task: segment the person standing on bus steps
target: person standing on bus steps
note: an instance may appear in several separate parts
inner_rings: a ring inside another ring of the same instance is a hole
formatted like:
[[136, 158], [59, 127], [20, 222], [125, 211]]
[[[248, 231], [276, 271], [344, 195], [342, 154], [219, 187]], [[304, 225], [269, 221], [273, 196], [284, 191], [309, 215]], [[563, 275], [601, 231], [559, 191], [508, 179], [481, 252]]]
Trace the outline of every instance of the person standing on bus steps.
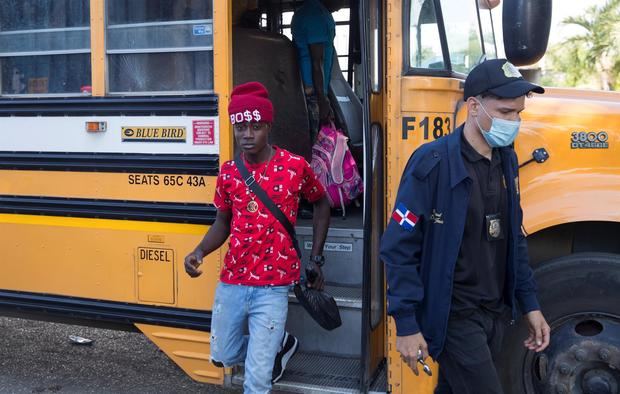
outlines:
[[[211, 359], [215, 365], [228, 367], [245, 363], [244, 392], [249, 393], [269, 393], [273, 382], [281, 378], [288, 361], [298, 348], [298, 339], [285, 331], [289, 287], [300, 280], [300, 262], [287, 231], [246, 185], [234, 161], [228, 161], [222, 165], [216, 184], [214, 203], [217, 209], [216, 219], [201, 242], [185, 259], [185, 270], [192, 277], [198, 277], [202, 272], [199, 267], [204, 257], [217, 249], [230, 237], [229, 246], [220, 275], [220, 282], [216, 289], [211, 326]], [[308, 267], [317, 273], [317, 278], [309, 285], [322, 290], [324, 283], [321, 267], [324, 261], [322, 252], [329, 225], [329, 206], [324, 189], [304, 159], [285, 150], [269, 144], [268, 137], [273, 118], [273, 107], [265, 87], [256, 81], [237, 86], [232, 92], [228, 109], [236, 141], [242, 151], [241, 158], [255, 180], [294, 225], [301, 196], [314, 204], [312, 257]], [[250, 335], [244, 335], [246, 320]]]
[[439, 363], [439, 381], [435, 393], [503, 393], [495, 365], [500, 351], [505, 322], [523, 314], [530, 333], [523, 343], [529, 350], [540, 352], [548, 346], [550, 339], [550, 328], [540, 310], [532, 271], [528, 264], [527, 242], [521, 229], [522, 217], [518, 176], [518, 161], [512, 145], [520, 127], [520, 115], [531, 92], [544, 93], [544, 89], [524, 80], [516, 67], [503, 58], [482, 62], [469, 73], [464, 86], [464, 97], [468, 110], [467, 120], [454, 133], [422, 146], [411, 156], [402, 176], [393, 213], [381, 242], [381, 257], [386, 267], [388, 287], [388, 313], [394, 318], [397, 332], [396, 346], [403, 359], [417, 375], [417, 359], [430, 356]]
[[291, 26], [291, 30], [293, 41], [297, 49], [298, 57], [306, 98], [309, 120], [311, 143], [315, 142], [320, 126], [324, 124], [328, 124], [333, 117], [328, 96], [333, 58], [335, 50], [333, 44], [335, 36], [335, 23], [332, 14], [342, 8], [343, 0], [304, 0], [303, 4], [293, 15]]

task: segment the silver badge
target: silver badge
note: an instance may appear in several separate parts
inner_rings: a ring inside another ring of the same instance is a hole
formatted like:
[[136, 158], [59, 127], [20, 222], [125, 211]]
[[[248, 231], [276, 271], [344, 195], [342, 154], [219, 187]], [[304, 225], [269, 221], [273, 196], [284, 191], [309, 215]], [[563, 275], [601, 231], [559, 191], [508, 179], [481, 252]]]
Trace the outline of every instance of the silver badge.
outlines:
[[501, 226], [500, 219], [498, 218], [496, 219], [491, 219], [489, 222], [489, 227], [488, 232], [489, 230], [489, 235], [493, 238], [497, 238], [500, 236], [501, 232]]
[[434, 224], [443, 224], [443, 213], [439, 212], [437, 212], [434, 208], [430, 216], [430, 220], [432, 220]]

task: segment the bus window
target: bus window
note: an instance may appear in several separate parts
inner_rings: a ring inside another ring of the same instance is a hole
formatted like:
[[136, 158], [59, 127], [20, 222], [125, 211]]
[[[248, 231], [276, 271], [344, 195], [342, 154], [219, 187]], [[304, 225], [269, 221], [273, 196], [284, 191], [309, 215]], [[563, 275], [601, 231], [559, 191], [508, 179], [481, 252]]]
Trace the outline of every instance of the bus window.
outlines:
[[497, 54], [496, 41], [494, 33], [492, 17], [491, 10], [481, 9], [480, 10], [480, 17], [483, 36], [486, 59], [493, 59], [497, 58]]
[[441, 8], [444, 20], [450, 58], [453, 71], [467, 74], [472, 68], [478, 64], [481, 59], [483, 54], [480, 33], [480, 28], [475, 0], [441, 0]]
[[108, 89], [110, 93], [184, 93], [200, 93], [213, 91], [213, 42], [212, 1], [196, 0], [107, 0], [106, 50], [108, 58]]
[[281, 33], [291, 40], [292, 40], [292, 35], [291, 28], [292, 18], [294, 14], [294, 11], [285, 11], [287, 12], [283, 12], [281, 16], [282, 20], [281, 27]]
[[435, 6], [433, 0], [412, 0], [410, 12], [410, 30], [409, 34], [410, 40], [410, 67], [417, 68], [446, 69], [445, 68], [437, 20], [435, 10]]
[[2, 95], [44, 95], [53, 94], [70, 95], [90, 92], [91, 80], [89, 10], [89, 2], [76, 0], [4, 0], [0, 2], [0, 59], [1, 87], [0, 91]]

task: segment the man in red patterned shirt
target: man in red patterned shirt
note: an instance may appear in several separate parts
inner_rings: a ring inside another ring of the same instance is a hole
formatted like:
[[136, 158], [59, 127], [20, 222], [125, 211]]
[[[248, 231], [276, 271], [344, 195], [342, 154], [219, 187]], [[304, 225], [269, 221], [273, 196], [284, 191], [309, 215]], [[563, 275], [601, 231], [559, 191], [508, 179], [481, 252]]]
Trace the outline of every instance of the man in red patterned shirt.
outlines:
[[[217, 249], [230, 237], [228, 249], [221, 272], [214, 302], [211, 329], [211, 358], [215, 365], [228, 367], [245, 362], [244, 392], [269, 393], [272, 383], [281, 378], [287, 362], [297, 349], [299, 341], [284, 330], [288, 308], [288, 288], [300, 279], [300, 261], [287, 231], [245, 183], [234, 161], [228, 161], [222, 165], [217, 181], [214, 202], [217, 209], [216, 220], [198, 246], [185, 259], [185, 271], [193, 278], [203, 273], [199, 268], [203, 257]], [[324, 189], [316, 177], [305, 159], [268, 143], [268, 138], [273, 118], [273, 108], [265, 87], [257, 82], [250, 82], [236, 87], [232, 92], [228, 109], [236, 140], [242, 151], [241, 158], [255, 180], [294, 226], [301, 196], [314, 204], [312, 255], [307, 267], [315, 271], [316, 277], [310, 286], [322, 289], [324, 281], [321, 267], [324, 261], [322, 252], [329, 225], [330, 212]], [[245, 321], [248, 321], [249, 335], [245, 335]]]

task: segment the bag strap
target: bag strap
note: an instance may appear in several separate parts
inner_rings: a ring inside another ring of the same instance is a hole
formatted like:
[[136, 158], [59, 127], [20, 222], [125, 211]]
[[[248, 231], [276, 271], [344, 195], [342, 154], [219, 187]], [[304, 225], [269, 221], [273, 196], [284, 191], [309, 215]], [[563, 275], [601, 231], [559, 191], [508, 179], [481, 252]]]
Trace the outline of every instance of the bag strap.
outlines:
[[282, 211], [267, 194], [263, 188], [258, 184], [253, 176], [249, 172], [240, 155], [234, 157], [234, 161], [243, 179], [245, 184], [257, 197], [283, 226], [291, 238], [294, 247], [299, 258], [301, 259], [302, 257], [294, 227]]

